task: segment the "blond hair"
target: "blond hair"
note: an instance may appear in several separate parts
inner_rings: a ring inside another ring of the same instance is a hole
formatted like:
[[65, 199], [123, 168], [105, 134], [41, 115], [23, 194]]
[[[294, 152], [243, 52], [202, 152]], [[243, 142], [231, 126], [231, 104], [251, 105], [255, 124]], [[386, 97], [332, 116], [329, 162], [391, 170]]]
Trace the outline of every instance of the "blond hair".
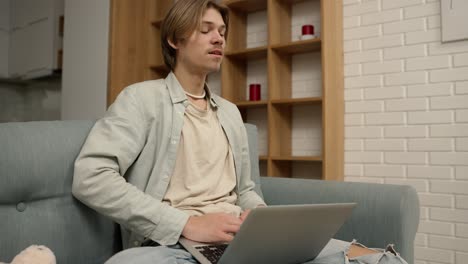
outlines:
[[201, 26], [201, 20], [204, 13], [207, 9], [212, 8], [216, 9], [220, 13], [225, 24], [226, 25], [225, 38], [227, 38], [227, 33], [229, 18], [228, 8], [215, 2], [214, 0], [178, 0], [171, 8], [161, 24], [161, 43], [163, 56], [165, 64], [170, 70], [174, 70], [176, 63], [176, 50], [169, 44], [168, 40], [175, 44], [181, 42], [183, 43], [193, 32]]

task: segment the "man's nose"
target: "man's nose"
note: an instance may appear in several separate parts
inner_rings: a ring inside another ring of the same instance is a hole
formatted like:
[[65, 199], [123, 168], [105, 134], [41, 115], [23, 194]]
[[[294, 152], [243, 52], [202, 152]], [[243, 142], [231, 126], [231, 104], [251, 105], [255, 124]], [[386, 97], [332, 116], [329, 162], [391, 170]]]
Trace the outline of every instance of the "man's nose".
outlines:
[[218, 44], [222, 44], [220, 45], [224, 44], [224, 40], [225, 41], [223, 36], [218, 32], [215, 32], [213, 38], [213, 43]]

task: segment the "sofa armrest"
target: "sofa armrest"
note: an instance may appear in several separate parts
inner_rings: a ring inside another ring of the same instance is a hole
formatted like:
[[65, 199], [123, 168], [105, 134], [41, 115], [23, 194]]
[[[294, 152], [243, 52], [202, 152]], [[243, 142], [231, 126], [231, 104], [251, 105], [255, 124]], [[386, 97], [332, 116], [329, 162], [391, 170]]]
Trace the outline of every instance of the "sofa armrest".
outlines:
[[262, 177], [261, 185], [266, 203], [270, 205], [325, 203], [354, 202], [358, 203], [351, 216], [338, 232], [334, 238], [350, 241], [354, 239], [367, 246], [382, 248], [389, 244], [393, 244], [400, 253], [409, 263], [413, 263], [414, 241], [419, 222], [419, 201], [415, 189], [409, 186], [346, 182], [337, 182], [317, 180], [284, 178]]

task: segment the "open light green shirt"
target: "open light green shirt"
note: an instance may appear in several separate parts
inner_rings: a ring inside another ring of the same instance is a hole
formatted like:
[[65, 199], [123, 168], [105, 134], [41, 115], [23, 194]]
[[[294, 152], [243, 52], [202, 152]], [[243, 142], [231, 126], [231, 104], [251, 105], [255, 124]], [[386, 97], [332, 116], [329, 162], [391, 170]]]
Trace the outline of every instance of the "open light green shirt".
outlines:
[[[151, 239], [162, 245], [176, 244], [190, 215], [161, 202], [166, 192], [175, 164], [176, 155], [183, 125], [184, 115], [188, 100], [180, 84], [172, 72], [166, 78], [134, 84], [124, 89], [102, 119], [98, 120], [92, 129], [75, 163], [73, 186], [73, 194], [85, 204], [121, 224], [124, 248], [140, 245], [144, 239]], [[237, 204], [244, 209], [253, 208], [265, 202], [254, 192], [254, 184], [250, 176], [250, 163], [247, 136], [241, 116], [236, 106], [216, 95], [210, 94], [210, 103], [217, 111], [218, 118], [225, 132], [233, 152], [237, 181], [236, 191], [238, 195]]]

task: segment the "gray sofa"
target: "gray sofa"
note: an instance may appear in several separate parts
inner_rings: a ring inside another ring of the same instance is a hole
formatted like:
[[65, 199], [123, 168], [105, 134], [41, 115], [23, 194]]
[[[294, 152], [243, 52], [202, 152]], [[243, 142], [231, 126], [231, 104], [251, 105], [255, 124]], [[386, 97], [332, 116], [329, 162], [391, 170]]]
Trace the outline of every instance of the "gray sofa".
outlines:
[[[49, 121], [43, 122], [9, 123], [0, 124], [0, 261], [11, 261], [14, 255], [31, 244], [42, 244], [52, 248], [59, 264], [83, 264], [102, 263], [121, 248], [119, 230], [116, 224], [80, 203], [71, 194], [74, 161], [93, 123], [92, 121]], [[263, 196], [268, 204], [285, 204], [355, 202], [359, 203], [351, 217], [335, 236], [340, 239], [349, 240], [354, 238], [371, 247], [383, 247], [389, 243], [394, 243], [404, 258], [413, 263], [413, 244], [419, 221], [419, 207], [417, 195], [413, 188], [405, 186], [370, 184], [282, 178], [259, 177], [256, 144], [256, 128], [247, 124], [253, 164], [252, 170], [257, 186], [257, 191]]]

